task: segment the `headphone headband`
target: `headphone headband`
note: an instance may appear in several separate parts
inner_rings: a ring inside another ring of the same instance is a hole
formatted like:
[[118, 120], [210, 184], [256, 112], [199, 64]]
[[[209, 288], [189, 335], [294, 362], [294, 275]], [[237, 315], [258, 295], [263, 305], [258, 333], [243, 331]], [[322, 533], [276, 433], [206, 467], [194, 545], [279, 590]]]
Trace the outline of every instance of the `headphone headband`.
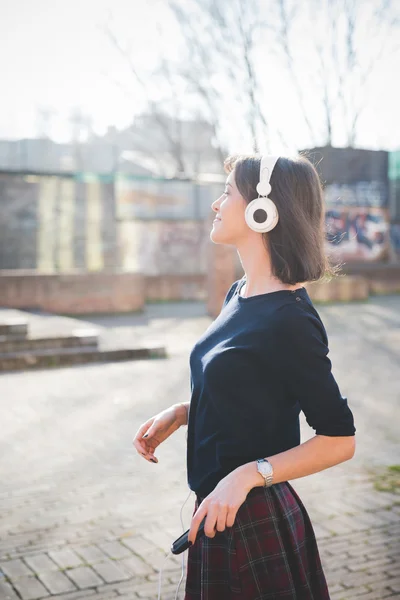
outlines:
[[271, 191], [270, 179], [272, 174], [273, 169], [279, 157], [280, 156], [262, 155], [260, 162], [260, 170], [259, 181], [256, 187], [259, 196], [268, 197]]
[[262, 155], [260, 163], [260, 181], [264, 181], [269, 183], [272, 173], [274, 167], [276, 163], [279, 158], [279, 156], [266, 155]]

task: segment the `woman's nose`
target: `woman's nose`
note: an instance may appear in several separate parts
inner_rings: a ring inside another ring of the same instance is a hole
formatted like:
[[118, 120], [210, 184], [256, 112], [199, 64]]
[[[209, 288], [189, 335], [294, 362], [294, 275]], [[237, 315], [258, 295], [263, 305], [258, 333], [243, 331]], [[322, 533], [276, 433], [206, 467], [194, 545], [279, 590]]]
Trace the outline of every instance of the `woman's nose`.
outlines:
[[220, 199], [220, 197], [218, 198], [213, 202], [211, 206], [214, 211], [217, 211], [217, 206]]

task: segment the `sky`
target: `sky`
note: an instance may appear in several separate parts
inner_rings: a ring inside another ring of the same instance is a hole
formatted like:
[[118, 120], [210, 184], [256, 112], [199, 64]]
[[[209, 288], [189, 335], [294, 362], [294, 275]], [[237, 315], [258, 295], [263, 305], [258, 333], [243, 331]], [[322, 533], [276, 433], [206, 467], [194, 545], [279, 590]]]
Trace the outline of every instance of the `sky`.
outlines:
[[[100, 0], [0, 0], [1, 13], [0, 26], [0, 68], [2, 83], [2, 92], [0, 122], [0, 137], [34, 136], [40, 126], [37, 116], [37, 107], [51, 107], [54, 111], [54, 133], [57, 138], [65, 138], [72, 133], [66, 117], [77, 106], [90, 113], [97, 130], [103, 130], [109, 125], [121, 126], [130, 120], [138, 107], [133, 107], [117, 85], [112, 82], [122, 74], [128, 80], [120, 59], [108, 41], [102, 29], [108, 21], [108, 2]], [[136, 42], [147, 45], [146, 31], [150, 26], [149, 10], [152, 3], [121, 1], [115, 0], [114, 9], [120, 4]]]
[[[160, 41], [155, 28], [157, 20], [162, 24], [171, 56], [179, 54], [176, 25], [166, 9], [164, 0], [28, 0], [0, 0], [0, 68], [2, 88], [0, 107], [0, 138], [11, 139], [36, 136], [43, 131], [43, 123], [38, 115], [38, 108], [49, 108], [52, 112], [51, 136], [58, 141], [68, 141], [72, 135], [72, 127], [68, 117], [77, 105], [91, 117], [95, 132], [102, 133], [111, 125], [121, 128], [129, 123], [145, 106], [143, 95], [104, 32], [104, 27], [110, 23], [122, 40], [130, 39], [133, 49], [149, 74], [156, 65]], [[368, 94], [369, 101], [360, 121], [360, 133], [357, 145], [374, 149], [396, 149], [400, 147], [399, 122], [400, 88], [396, 81], [400, 68], [398, 56], [389, 56], [381, 65], [362, 93]], [[287, 136], [292, 136], [296, 143], [306, 147], [309, 141], [300, 113], [293, 109], [292, 92], [289, 82], [283, 77], [279, 95], [268, 89], [267, 98], [271, 119], [281, 122]], [[227, 103], [226, 117], [221, 125], [231, 147], [245, 151], [241, 132], [232, 125], [239, 116], [228, 106], [231, 90], [227, 89], [226, 99]], [[315, 93], [305, 85], [305, 102], [313, 105]], [[271, 77], [281, 70], [281, 66], [270, 60]], [[336, 146], [345, 141], [339, 133]]]

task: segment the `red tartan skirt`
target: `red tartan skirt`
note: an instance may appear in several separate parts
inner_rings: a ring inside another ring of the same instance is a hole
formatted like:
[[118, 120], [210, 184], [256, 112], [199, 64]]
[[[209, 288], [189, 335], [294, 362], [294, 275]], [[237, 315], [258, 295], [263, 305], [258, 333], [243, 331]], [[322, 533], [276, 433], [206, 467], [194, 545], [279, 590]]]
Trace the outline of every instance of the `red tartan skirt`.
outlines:
[[[316, 539], [308, 513], [296, 492], [287, 481], [268, 487], [256, 487], [251, 489], [236, 515], [234, 525], [221, 532], [217, 531], [213, 539], [203, 535], [188, 550], [186, 583], [184, 600], [329, 600], [329, 594], [319, 555]], [[194, 514], [203, 498], [196, 498]]]

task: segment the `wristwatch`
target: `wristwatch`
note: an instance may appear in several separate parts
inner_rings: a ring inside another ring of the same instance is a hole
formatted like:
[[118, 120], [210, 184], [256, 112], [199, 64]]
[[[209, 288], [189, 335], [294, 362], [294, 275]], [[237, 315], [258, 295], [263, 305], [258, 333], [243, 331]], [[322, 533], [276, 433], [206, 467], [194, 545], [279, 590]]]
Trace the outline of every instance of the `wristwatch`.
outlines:
[[270, 487], [273, 483], [273, 468], [270, 462], [266, 458], [256, 459], [258, 473], [259, 472], [263, 477], [264, 479], [264, 487]]

